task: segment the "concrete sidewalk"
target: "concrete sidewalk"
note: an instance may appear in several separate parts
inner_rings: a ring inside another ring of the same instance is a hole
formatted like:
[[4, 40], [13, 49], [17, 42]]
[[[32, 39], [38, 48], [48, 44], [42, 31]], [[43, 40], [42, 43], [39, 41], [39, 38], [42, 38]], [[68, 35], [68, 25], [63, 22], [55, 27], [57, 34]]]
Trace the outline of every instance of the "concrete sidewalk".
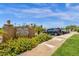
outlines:
[[59, 36], [57, 36], [48, 41], [44, 42], [40, 44], [35, 48], [34, 47], [31, 51], [27, 51], [21, 54], [20, 56], [49, 56], [54, 53], [57, 49], [58, 48], [70, 37], [75, 34], [77, 33], [75, 32], [71, 32], [71, 33]]

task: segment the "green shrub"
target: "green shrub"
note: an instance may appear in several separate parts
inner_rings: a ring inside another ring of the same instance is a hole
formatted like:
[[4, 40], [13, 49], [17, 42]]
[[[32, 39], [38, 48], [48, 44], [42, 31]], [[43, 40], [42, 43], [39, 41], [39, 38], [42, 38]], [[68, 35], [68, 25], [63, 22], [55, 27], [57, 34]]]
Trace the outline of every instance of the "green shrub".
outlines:
[[75, 31], [79, 32], [79, 28]]
[[44, 33], [42, 33], [40, 34], [36, 37], [35, 36], [35, 40], [39, 43], [40, 43], [48, 40], [52, 37]]
[[3, 29], [0, 29], [0, 35], [3, 35]]
[[12, 40], [13, 39], [7, 40], [7, 41], [2, 43], [1, 45], [0, 43], [0, 55], [3, 56], [9, 56], [7, 55], [11, 56], [10, 55], [14, 56], [19, 54], [25, 51], [30, 50], [38, 45], [38, 44], [48, 40], [52, 37], [46, 34], [42, 33], [37, 36], [32, 38], [33, 39], [24, 38], [20, 38]]

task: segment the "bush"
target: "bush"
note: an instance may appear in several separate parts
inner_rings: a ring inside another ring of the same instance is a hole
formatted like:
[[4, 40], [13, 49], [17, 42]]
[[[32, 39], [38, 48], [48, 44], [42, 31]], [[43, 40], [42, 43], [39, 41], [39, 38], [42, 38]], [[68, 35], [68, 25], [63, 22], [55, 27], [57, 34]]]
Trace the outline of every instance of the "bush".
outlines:
[[79, 32], [79, 28], [75, 31]]
[[19, 54], [25, 51], [30, 50], [38, 45], [38, 44], [48, 40], [52, 37], [46, 34], [42, 33], [37, 36], [32, 38], [33, 39], [24, 38], [20, 38], [12, 40], [13, 39], [7, 40], [7, 41], [2, 43], [1, 45], [0, 43], [0, 55], [3, 56], [9, 55], [10, 57], [10, 55], [14, 56]]
[[3, 35], [3, 29], [0, 29], [0, 35]]
[[52, 37], [44, 33], [40, 33], [37, 37], [33, 38], [39, 43], [40, 43], [48, 40]]

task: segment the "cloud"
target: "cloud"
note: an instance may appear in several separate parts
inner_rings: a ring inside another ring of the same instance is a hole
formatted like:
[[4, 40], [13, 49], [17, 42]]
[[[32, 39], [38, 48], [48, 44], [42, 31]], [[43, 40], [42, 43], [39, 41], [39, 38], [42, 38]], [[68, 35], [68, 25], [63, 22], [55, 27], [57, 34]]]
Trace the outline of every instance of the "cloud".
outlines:
[[[47, 16], [50, 16], [50, 14], [52, 14], [52, 10], [49, 9], [42, 9], [42, 8], [30, 8], [30, 9], [15, 9], [15, 8], [10, 8], [10, 9], [0, 10], [0, 14], [14, 14], [15, 16], [17, 16], [17, 17], [20, 16], [20, 17], [24, 17], [24, 15], [27, 16], [29, 15], [30, 17], [38, 17], [38, 16], [41, 17], [41, 16], [46, 16], [47, 17]], [[5, 11], [5, 12], [4, 12]], [[22, 16], [23, 15], [23, 16]]]
[[[21, 19], [35, 19], [33, 18], [39, 19], [40, 17], [40, 19], [44, 18], [45, 19], [49, 17], [50, 18], [51, 17], [55, 17], [59, 20], [66, 20], [75, 21], [79, 19], [79, 14], [78, 9], [79, 11], [79, 5], [75, 6], [71, 6], [71, 4], [66, 4], [67, 10], [65, 11], [58, 11], [60, 10], [56, 8], [57, 11], [55, 12], [54, 13], [53, 9], [50, 9], [53, 8], [52, 6], [56, 6], [53, 4], [51, 4], [51, 6], [51, 8], [29, 8], [21, 9], [14, 8], [4, 9], [5, 10], [0, 9], [0, 14], [12, 14], [14, 17]], [[52, 18], [51, 20], [53, 20]], [[40, 4], [39, 3], [39, 5], [40, 5]], [[9, 15], [7, 15], [7, 16], [8, 16]]]
[[[9, 16], [10, 18], [11, 16], [14, 17], [10, 19], [13, 19], [18, 20], [18, 23], [20, 19], [21, 20], [20, 23], [23, 19], [23, 21], [26, 20], [28, 20], [25, 22], [30, 23], [42, 24], [46, 27], [60, 27], [65, 25], [65, 21], [68, 21], [73, 22], [71, 21], [75, 22], [79, 21], [79, 5], [72, 6], [74, 5], [67, 3], [69, 4], [64, 5], [66, 6], [64, 7], [61, 6], [63, 5], [59, 5], [59, 6], [55, 4], [41, 4], [43, 5], [39, 4], [34, 4], [38, 7], [34, 7], [31, 5], [30, 7], [32, 6], [32, 8], [28, 8], [27, 7], [25, 8], [18, 8], [12, 7], [6, 8], [8, 7], [5, 8], [4, 6], [4, 9], [0, 9], [0, 19], [1, 17], [1, 16], [6, 19], [6, 18], [1, 15], [3, 15], [7, 17]], [[56, 19], [54, 19], [55, 16]], [[27, 6], [29, 7], [29, 5]], [[55, 8], [56, 6], [56, 10]], [[61, 9], [63, 8], [63, 10]]]
[[67, 9], [69, 10], [67, 11], [75, 12], [79, 12], [79, 4], [76, 4], [76, 5], [72, 3], [68, 3], [67, 2], [66, 7], [69, 7]]
[[68, 8], [70, 7], [70, 3], [66, 3], [65, 5], [67, 9]]
[[[75, 19], [79, 19], [79, 14], [76, 12], [72, 12], [69, 10], [68, 10], [65, 12], [60, 12], [62, 11], [55, 12], [49, 8], [34, 8], [26, 9], [22, 9], [10, 8], [11, 9], [0, 10], [0, 14], [11, 14], [15, 16], [15, 17], [22, 18], [43, 18], [52, 17], [56, 17], [60, 19], [61, 20], [72, 20], [73, 21]], [[69, 8], [73, 8], [70, 10], [73, 10], [76, 9], [74, 10], [78, 9], [78, 6], [73, 7], [69, 6]], [[67, 5], [69, 5], [68, 3]], [[4, 11], [5, 11], [5, 12], [4, 13]]]
[[64, 27], [65, 25], [66, 24], [62, 21], [59, 22], [55, 21], [51, 21], [47, 22], [44, 22], [43, 25], [48, 28], [52, 28], [53, 26], [53, 28], [58, 27]]

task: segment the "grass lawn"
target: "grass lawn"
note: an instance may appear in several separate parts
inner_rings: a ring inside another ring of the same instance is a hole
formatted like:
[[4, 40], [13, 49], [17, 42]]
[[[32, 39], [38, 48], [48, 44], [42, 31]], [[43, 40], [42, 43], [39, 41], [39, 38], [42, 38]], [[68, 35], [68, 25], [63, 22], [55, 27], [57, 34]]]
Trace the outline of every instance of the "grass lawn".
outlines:
[[59, 48], [57, 50], [54, 54], [51, 55], [54, 56], [79, 56], [79, 35], [77, 34], [75, 35], [74, 35], [71, 37]]

